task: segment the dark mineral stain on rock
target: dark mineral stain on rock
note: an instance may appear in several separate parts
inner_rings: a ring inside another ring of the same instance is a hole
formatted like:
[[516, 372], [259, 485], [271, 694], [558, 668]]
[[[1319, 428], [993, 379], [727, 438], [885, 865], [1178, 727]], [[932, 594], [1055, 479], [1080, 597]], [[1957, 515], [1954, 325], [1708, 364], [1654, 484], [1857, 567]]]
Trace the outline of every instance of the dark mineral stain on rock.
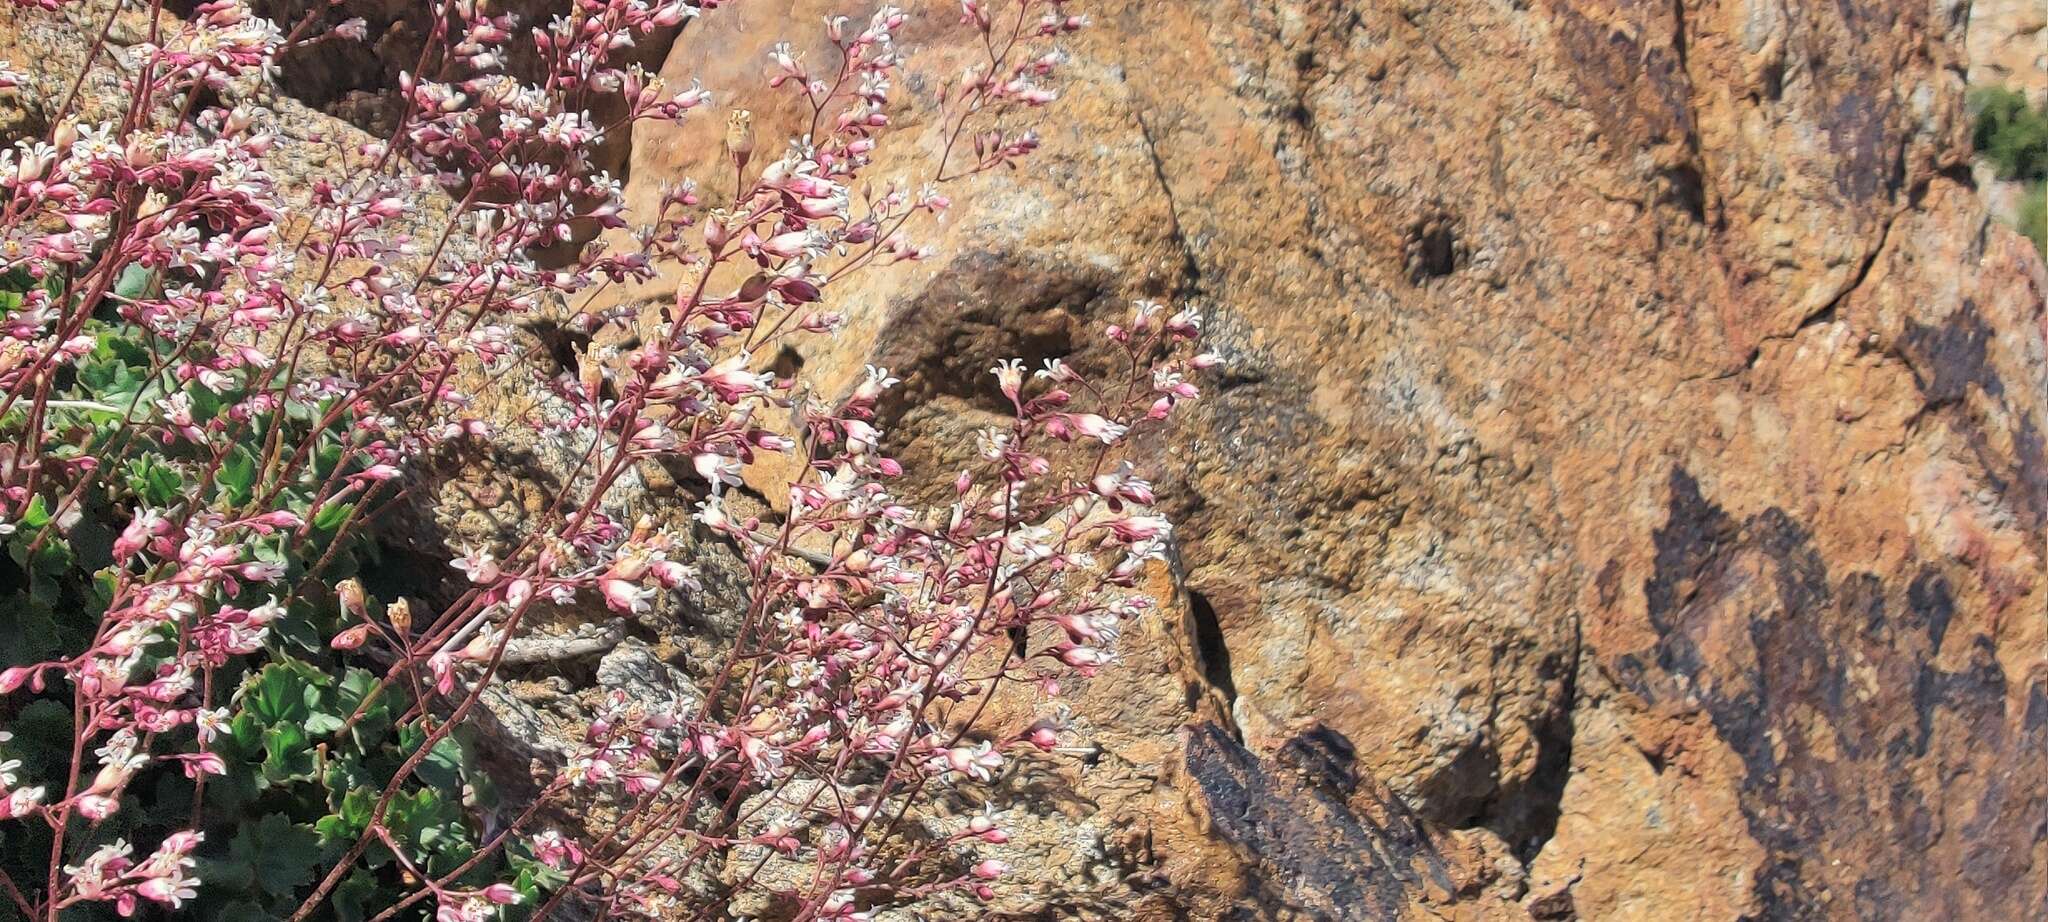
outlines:
[[1994, 333], [1977, 313], [1974, 302], [1966, 299], [1961, 308], [1944, 322], [1936, 325], [1909, 323], [1901, 341], [1901, 348], [1908, 356], [1921, 392], [1932, 403], [1948, 403], [1961, 399], [1972, 384], [1992, 397], [2002, 396], [2004, 389], [2002, 383], [1987, 361], [1987, 346]]
[[[1440, 893], [1453, 888], [1444, 859], [1439, 856], [1421, 819], [1385, 791], [1362, 789], [1350, 741], [1334, 731], [1319, 726], [1285, 743], [1273, 761], [1261, 760], [1220, 727], [1206, 723], [1189, 728], [1185, 765], [1216, 834], [1244, 854], [1257, 879], [1260, 904], [1268, 910], [1283, 906], [1312, 918], [1344, 922], [1398, 919], [1420, 892], [1432, 886]], [[1354, 809], [1360, 798], [1368, 800], [1369, 810]]]
[[[1988, 637], [1950, 637], [1955, 608], [1950, 573], [1931, 565], [1896, 583], [1864, 571], [1836, 577], [1800, 524], [1775, 507], [1739, 521], [1706, 497], [1689, 471], [1673, 469], [1666, 525], [1654, 533], [1655, 570], [1644, 586], [1652, 625], [1659, 634], [1653, 664], [1628, 656], [1611, 664], [1616, 679], [1651, 702], [1696, 702], [1746, 767], [1739, 795], [1751, 835], [1770, 855], [1756, 885], [1763, 919], [1828, 918], [1851, 900], [1861, 919], [2038, 917], [2042, 907], [2021, 905], [2039, 888], [1994, 884], [2048, 872], [2031, 866], [2048, 812], [2048, 725], [2035, 712], [2045, 680], [2034, 675], [2025, 696], [2016, 696]], [[1938, 666], [1937, 652], [1961, 643], [1964, 656], [1949, 653]], [[1967, 356], [1970, 337], [1945, 347]]]

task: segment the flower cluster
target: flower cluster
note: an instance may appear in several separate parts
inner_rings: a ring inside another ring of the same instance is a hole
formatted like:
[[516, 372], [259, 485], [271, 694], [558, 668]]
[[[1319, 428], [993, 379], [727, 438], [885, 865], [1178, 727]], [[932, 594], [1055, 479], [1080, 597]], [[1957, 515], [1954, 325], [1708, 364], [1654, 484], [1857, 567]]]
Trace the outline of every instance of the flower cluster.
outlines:
[[[620, 61], [620, 50], [720, 6], [711, 0], [565, 0], [553, 20], [529, 25], [471, 0], [437, 0], [422, 14], [422, 65], [397, 81], [395, 130], [341, 151], [348, 168], [302, 187], [278, 176], [295, 143], [260, 104], [280, 57], [310, 42], [362, 40], [363, 22], [271, 24], [238, 0], [212, 0], [175, 19], [112, 6], [107, 21], [140, 17], [148, 40], [88, 57], [117, 75], [130, 98], [105, 114], [66, 99], [49, 132], [0, 155], [0, 523], [31, 587], [25, 607], [87, 609], [97, 619], [0, 670], [0, 693], [64, 715], [69, 763], [0, 759], [0, 818], [32, 830], [56, 861], [25, 878], [0, 862], [6, 894], [26, 917], [53, 920], [68, 906], [211, 899], [190, 872], [209, 828], [234, 835], [220, 862], [262, 851], [275, 873], [246, 875], [241, 898], [297, 921], [341, 900], [381, 921], [430, 900], [438, 920], [480, 920], [521, 905], [544, 917], [565, 900], [600, 914], [657, 916], [717, 899], [702, 882], [742, 853], [761, 857], [723, 891], [775, 890], [809, 919], [863, 918], [877, 905], [955, 889], [986, 897], [1008, 868], [973, 851], [1008, 839], [993, 810], [936, 842], [902, 835], [943, 790], [990, 782], [1021, 754], [1058, 751], [1063, 719], [996, 734], [976, 719], [1006, 687], [1046, 694], [1112, 663], [1121, 626], [1149, 610], [1134, 584], [1171, 535], [1126, 447], [1197, 396], [1199, 319], [1146, 302], [1104, 336], [1095, 359], [993, 368], [1012, 420], [980, 434], [981, 459], [937, 509], [907, 498], [904, 466], [884, 453], [880, 400], [898, 380], [877, 367], [835, 401], [767, 371], [761, 357], [843, 325], [827, 298], [857, 273], [931, 255], [917, 234], [951, 205], [941, 184], [1016, 162], [1038, 146], [1020, 115], [1055, 101], [1061, 38], [1086, 25], [1062, 0], [963, 0], [958, 19], [987, 57], [938, 90], [943, 144], [921, 177], [872, 176], [905, 85], [901, 9], [826, 21], [827, 61], [776, 46], [764, 79], [809, 117], [780, 148], [759, 145], [746, 110], [725, 113], [729, 198], [677, 183], [648, 215], [628, 213], [621, 182], [592, 163], [595, 147], [641, 123], [682, 120], [714, 100]], [[749, 578], [738, 626], [697, 700], [670, 707], [612, 696], [536, 795], [510, 819], [474, 824], [456, 807], [489, 786], [467, 755], [467, 729], [537, 607], [590, 602], [629, 616], [698, 586], [699, 529], [735, 548]], [[506, 546], [464, 548], [450, 563], [460, 591], [434, 605], [377, 595], [349, 574], [379, 513], [404, 499], [423, 460], [496, 436], [501, 425], [529, 425], [576, 460], [552, 501]], [[521, 373], [520, 321], [576, 297], [659, 277], [686, 279], [656, 321], [617, 310], [577, 314], [584, 334], [630, 329], [629, 346], [537, 384], [560, 410], [530, 421], [487, 416], [473, 390]], [[647, 459], [679, 461], [709, 492], [687, 523], [628, 514], [616, 496], [627, 474]], [[764, 454], [806, 459], [770, 514], [728, 501]], [[135, 805], [145, 783], [190, 800], [176, 829]], [[114, 830], [162, 842], [139, 863], [125, 841], [91, 847]], [[280, 814], [237, 818], [260, 794]], [[770, 858], [801, 869], [763, 880]]]
[[124, 840], [118, 840], [95, 850], [77, 865], [63, 867], [69, 894], [59, 905], [90, 901], [111, 902], [124, 918], [134, 913], [140, 899], [176, 908], [197, 895], [196, 888], [202, 881], [187, 873], [197, 864], [192, 852], [204, 838], [203, 833], [184, 831], [167, 836], [154, 852], [138, 863], [133, 858], [133, 847]]

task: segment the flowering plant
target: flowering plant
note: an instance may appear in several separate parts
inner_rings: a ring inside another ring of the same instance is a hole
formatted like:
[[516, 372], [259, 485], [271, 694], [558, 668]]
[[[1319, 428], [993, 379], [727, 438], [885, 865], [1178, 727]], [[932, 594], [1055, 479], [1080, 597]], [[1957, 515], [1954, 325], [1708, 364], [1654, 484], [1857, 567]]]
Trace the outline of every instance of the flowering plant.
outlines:
[[[717, 0], [566, 0], [550, 23], [522, 24], [473, 0], [437, 0], [426, 13], [425, 49], [398, 86], [396, 130], [343, 151], [348, 168], [299, 188], [280, 182], [277, 162], [293, 154], [275, 114], [257, 105], [282, 56], [311, 42], [360, 39], [365, 28], [315, 9], [286, 31], [233, 0], [209, 0], [182, 18], [110, 4], [83, 66], [114, 74], [126, 98], [94, 112], [73, 84], [46, 132], [0, 155], [0, 524], [9, 548], [0, 588], [0, 911], [40, 920], [180, 909], [210, 918], [348, 919], [545, 917], [572, 903], [582, 915], [717, 918], [757, 898], [795, 920], [866, 918], [880, 908], [954, 892], [987, 898], [1008, 868], [975, 850], [1008, 840], [995, 808], [935, 833], [927, 808], [940, 793], [986, 782], [1017, 754], [1059, 748], [1058, 717], [995, 736], [980, 717], [1005, 685], [1057, 693], [1061, 678], [1109, 665], [1120, 624], [1148, 607], [1130, 588], [1170, 534], [1124, 446], [1196, 395], [1198, 318], [1148, 303], [1107, 333], [1097, 375], [1053, 358], [1030, 376], [1016, 359], [991, 369], [1011, 411], [938, 509], [905, 501], [876, 420], [890, 374], [874, 368], [841, 399], [823, 402], [757, 359], [800, 337], [830, 336], [843, 322], [824, 299], [854, 273], [927, 256], [913, 235], [950, 204], [937, 186], [1019, 161], [1037, 139], [1000, 127], [1054, 100], [1055, 40], [1085, 25], [1061, 0], [964, 1], [957, 12], [987, 57], [941, 90], [945, 143], [919, 183], [862, 180], [887, 132], [905, 12], [885, 7], [864, 23], [827, 22], [834, 60], [821, 68], [778, 45], [766, 78], [812, 115], [782, 152], [757, 151], [746, 113], [730, 112], [726, 147], [736, 192], [711, 204], [687, 182], [665, 193], [653, 215], [628, 215], [619, 183], [590, 164], [595, 146], [641, 122], [680, 120], [712, 99], [616, 61], [620, 48], [719, 7]], [[479, 709], [538, 610], [587, 602], [630, 615], [694, 586], [707, 541], [729, 544], [747, 576], [742, 610], [697, 699], [668, 708], [614, 694], [532, 795], [504, 805], [476, 758]], [[451, 563], [465, 588], [429, 611], [377, 586], [378, 517], [407, 503], [423, 461], [502, 437], [504, 425], [527, 426], [574, 459], [544, 508], [505, 546], [464, 548]], [[641, 324], [634, 345], [537, 384], [555, 408], [542, 420], [483, 412], [480, 391], [527, 373], [516, 325], [580, 295], [665, 274], [686, 279], [656, 322], [623, 308], [576, 315], [586, 334]], [[682, 523], [626, 515], [618, 490], [638, 464], [677, 459], [706, 483], [708, 498]], [[760, 455], [807, 451], [775, 512], [740, 513], [725, 499]], [[124, 16], [144, 39], [117, 49], [106, 40]], [[534, 255], [569, 244], [567, 265], [545, 266]], [[509, 42], [534, 63], [509, 74]]]

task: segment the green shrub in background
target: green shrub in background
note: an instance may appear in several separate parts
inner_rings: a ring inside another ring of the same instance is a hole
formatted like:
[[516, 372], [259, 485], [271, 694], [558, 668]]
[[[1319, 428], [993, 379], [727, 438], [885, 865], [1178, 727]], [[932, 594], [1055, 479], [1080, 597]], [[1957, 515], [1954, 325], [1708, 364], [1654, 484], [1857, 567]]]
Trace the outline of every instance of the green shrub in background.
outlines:
[[2048, 109], [2030, 107], [2023, 94], [2003, 87], [1988, 87], [1973, 91], [1970, 104], [1976, 115], [1972, 136], [1974, 151], [1994, 166], [2000, 179], [2017, 180], [2028, 184], [2018, 214], [2019, 228], [2035, 245], [2044, 258], [2048, 258]]
[[1973, 142], [1976, 152], [1990, 161], [1997, 167], [2000, 178], [2033, 181], [2048, 179], [2048, 109], [2031, 108], [2021, 93], [2001, 87], [1988, 87], [1973, 92], [1971, 102], [1977, 114], [1973, 132]]

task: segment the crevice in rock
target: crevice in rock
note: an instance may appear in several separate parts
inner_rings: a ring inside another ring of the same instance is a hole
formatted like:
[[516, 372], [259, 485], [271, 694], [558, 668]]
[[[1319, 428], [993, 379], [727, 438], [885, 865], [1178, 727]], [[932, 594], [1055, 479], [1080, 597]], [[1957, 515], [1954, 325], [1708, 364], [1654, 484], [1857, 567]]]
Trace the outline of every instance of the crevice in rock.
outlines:
[[1885, 251], [1889, 236], [1899, 213], [1894, 210], [1887, 215], [1878, 235], [1876, 243], [1863, 260], [1850, 282], [1821, 308], [1805, 317], [1791, 335], [1797, 336], [1798, 332], [1812, 325], [1832, 320], [1838, 308], [1848, 296], [1859, 289], [1867, 280], [1873, 268]]
[[1230, 653], [1217, 614], [1205, 595], [1189, 589], [1188, 596], [1190, 615], [1193, 622], [1196, 651], [1203, 678], [1213, 687], [1221, 691], [1227, 702], [1234, 705], [1237, 695]]
[[1134, 119], [1140, 130], [1141, 137], [1169, 216], [1169, 238], [1181, 253], [1180, 277], [1173, 295], [1183, 298], [1199, 296], [1203, 289], [1203, 273], [1192, 245], [1186, 236], [1175, 197], [1152, 128], [1142, 113], [1134, 110]]
[[1902, 210], [1896, 201], [1897, 193], [1904, 182], [1906, 153], [1909, 141], [1902, 141], [1897, 155], [1894, 159], [1893, 177], [1890, 183], [1892, 206], [1886, 213], [1875, 243], [1865, 256], [1848, 284], [1819, 309], [1808, 314], [1786, 338], [1790, 338], [1812, 325], [1830, 321], [1836, 316], [1838, 307], [1853, 293], [1862, 287], [1886, 249], [1890, 234]]
[[1748, 352], [1741, 368], [1728, 374], [1713, 376], [1717, 380], [1753, 370], [1760, 360], [1766, 344], [1795, 338], [1810, 327], [1832, 322], [1836, 319], [1840, 305], [1864, 284], [1883, 254], [1899, 212], [1893, 211], [1886, 218], [1874, 247], [1863, 259], [1852, 279], [1826, 303], [1802, 317], [1792, 330], [1782, 334], [1768, 335], [1759, 340]]
[[1531, 864], [1554, 834], [1562, 813], [1562, 798], [1572, 770], [1578, 696], [1578, 677], [1585, 653], [1580, 619], [1575, 612], [1572, 622], [1573, 639], [1569, 662], [1562, 680], [1562, 710], [1539, 734], [1541, 748], [1537, 767], [1526, 784], [1524, 794], [1526, 801], [1521, 811], [1525, 824], [1516, 837], [1505, 837], [1524, 866]]
[[1776, 102], [1782, 99], [1785, 86], [1786, 65], [1781, 57], [1770, 61], [1765, 65], [1760, 76], [1762, 99], [1767, 102]]
[[[1690, 85], [1690, 75], [1688, 66], [1689, 50], [1688, 26], [1684, 0], [1673, 0], [1673, 49], [1677, 56], [1680, 70], [1685, 74]], [[1690, 95], [1688, 91], [1688, 106], [1690, 110]]]
[[1694, 81], [1689, 68], [1690, 52], [1690, 29], [1684, 0], [1672, 0], [1673, 29], [1672, 49], [1676, 59], [1678, 73], [1683, 78], [1684, 110], [1684, 142], [1690, 157], [1690, 162], [1662, 171], [1664, 176], [1671, 184], [1671, 198], [1702, 226], [1715, 227], [1721, 222], [1709, 220], [1709, 209], [1717, 197], [1711, 194], [1711, 176], [1699, 135], [1700, 118], [1694, 92]]

